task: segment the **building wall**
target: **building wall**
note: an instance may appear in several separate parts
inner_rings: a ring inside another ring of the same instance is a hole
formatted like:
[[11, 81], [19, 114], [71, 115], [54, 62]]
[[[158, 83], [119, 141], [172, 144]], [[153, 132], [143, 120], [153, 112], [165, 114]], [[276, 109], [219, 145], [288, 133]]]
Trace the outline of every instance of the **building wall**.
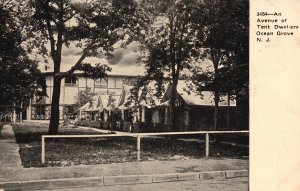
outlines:
[[[130, 85], [136, 81], [136, 76], [125, 76], [120, 75], [116, 76], [108, 76], [107, 79], [100, 78], [98, 79], [94, 79], [86, 78], [81, 76], [77, 76], [76, 83], [65, 83], [66, 79], [62, 79], [61, 83], [60, 106], [60, 117], [62, 120], [63, 116], [64, 106], [74, 105], [76, 102], [76, 96], [79, 91], [83, 91], [87, 88], [91, 88], [91, 91], [98, 94], [105, 95], [113, 94], [114, 95], [121, 95], [122, 89], [124, 85]], [[49, 119], [50, 115], [48, 110], [51, 104], [52, 95], [53, 91], [53, 76], [48, 74], [45, 75], [46, 80], [47, 90], [47, 97], [43, 98], [42, 102], [37, 103], [33, 101], [29, 111], [30, 113], [26, 116], [31, 116], [31, 119]], [[41, 117], [40, 110], [41, 106], [46, 106], [47, 110], [47, 115]], [[40, 112], [35, 112], [38, 110]]]
[[[137, 78], [133, 76], [126, 77], [124, 76], [109, 76], [107, 80], [107, 86], [102, 85], [97, 83], [96, 81], [101, 79], [95, 79], [97, 80], [82, 77], [78, 77], [78, 80], [76, 84], [69, 85], [65, 83], [65, 82], [64, 78], [61, 83], [61, 88], [60, 103], [61, 105], [68, 104], [75, 104], [76, 100], [75, 96], [77, 95], [79, 91], [85, 90], [88, 86], [89, 89], [90, 87], [93, 92], [98, 93], [104, 95], [114, 94], [115, 95], [120, 95], [123, 87], [124, 85], [128, 84], [128, 80], [129, 78], [132, 83], [132, 79]], [[51, 76], [46, 76], [47, 93], [48, 97], [46, 97], [46, 104], [51, 104], [51, 101], [53, 89], [53, 77]]]

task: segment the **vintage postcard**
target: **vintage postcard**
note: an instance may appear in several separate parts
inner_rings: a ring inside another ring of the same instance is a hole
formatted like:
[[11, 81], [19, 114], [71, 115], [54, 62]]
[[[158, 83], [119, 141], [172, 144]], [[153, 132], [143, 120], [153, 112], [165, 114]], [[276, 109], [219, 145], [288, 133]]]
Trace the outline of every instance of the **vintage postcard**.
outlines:
[[264, 1], [248, 0], [25, 0], [21, 2], [14, 0], [0, 0], [0, 121], [0, 190], [146, 190], [154, 190], [259, 191], [299, 190], [300, 166], [299, 150], [300, 84], [300, 2], [293, 0], [270, 0]]

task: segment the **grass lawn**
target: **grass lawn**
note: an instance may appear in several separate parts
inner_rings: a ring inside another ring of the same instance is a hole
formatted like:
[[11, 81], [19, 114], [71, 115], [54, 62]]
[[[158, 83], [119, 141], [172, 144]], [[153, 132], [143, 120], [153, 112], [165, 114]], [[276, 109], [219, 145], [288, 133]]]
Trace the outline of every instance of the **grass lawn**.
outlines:
[[[88, 165], [136, 161], [136, 138], [132, 137], [89, 138], [47, 139], [46, 142], [46, 164], [44, 165], [40, 164], [41, 152], [41, 135], [47, 133], [48, 127], [47, 125], [16, 125], [13, 129], [15, 133], [17, 142], [20, 147], [20, 153], [22, 162], [25, 167], [57, 166]], [[152, 138], [148, 137], [143, 137], [141, 140], [141, 160], [182, 160], [194, 158], [200, 158], [204, 156], [204, 142], [186, 141], [178, 140], [177, 138], [163, 137], [156, 137]], [[244, 156], [248, 156], [248, 148], [238, 147], [227, 145], [212, 143], [210, 145], [210, 157], [225, 158], [244, 158]], [[77, 128], [65, 127], [60, 127], [59, 134], [100, 134], [92, 130], [85, 130]], [[200, 138], [204, 141], [204, 135]], [[188, 139], [185, 135], [184, 140]]]

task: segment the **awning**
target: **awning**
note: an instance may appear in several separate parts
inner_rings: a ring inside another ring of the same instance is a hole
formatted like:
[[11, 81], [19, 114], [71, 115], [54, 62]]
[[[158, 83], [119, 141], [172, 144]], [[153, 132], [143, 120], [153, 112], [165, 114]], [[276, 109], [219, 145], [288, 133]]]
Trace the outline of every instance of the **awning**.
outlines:
[[160, 104], [160, 106], [170, 106], [170, 100], [166, 101]]
[[86, 111], [88, 108], [90, 104], [91, 103], [87, 103], [85, 104], [81, 107], [78, 109], [81, 111]]
[[129, 108], [123, 104], [117, 108], [121, 109], [119, 110], [125, 110]]
[[100, 110], [98, 108], [100, 105], [100, 101], [102, 100], [98, 100], [101, 98], [99, 96], [95, 96], [94, 95], [93, 100], [92, 102], [89, 102], [84, 105], [80, 108], [78, 109], [81, 111], [88, 111], [93, 112], [91, 111], [96, 111]]

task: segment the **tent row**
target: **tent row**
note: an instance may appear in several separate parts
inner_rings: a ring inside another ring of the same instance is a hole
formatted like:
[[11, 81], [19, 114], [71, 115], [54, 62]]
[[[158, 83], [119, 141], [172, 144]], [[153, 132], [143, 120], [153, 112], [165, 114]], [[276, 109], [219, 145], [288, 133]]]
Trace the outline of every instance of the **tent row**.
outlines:
[[[134, 86], [124, 86], [120, 96], [110, 95], [99, 95], [94, 97], [93, 102], [87, 103], [79, 109], [80, 119], [85, 118], [89, 115], [89, 119], [93, 125], [100, 128], [125, 131], [153, 132], [174, 131], [210, 130], [213, 128], [214, 110], [214, 93], [210, 91], [203, 91], [199, 93], [189, 90], [189, 82], [183, 80], [179, 80], [177, 87], [176, 102], [175, 100], [176, 110], [176, 129], [172, 129], [171, 122], [171, 109], [170, 102], [171, 98], [172, 84], [166, 82], [162, 84], [160, 93], [157, 90], [157, 85], [155, 81], [152, 81], [139, 89], [135, 101], [132, 101], [132, 97], [131, 90]], [[225, 95], [220, 97], [219, 108], [219, 120], [218, 129], [222, 130], [227, 129], [235, 129], [236, 113], [236, 102], [234, 98]]]

